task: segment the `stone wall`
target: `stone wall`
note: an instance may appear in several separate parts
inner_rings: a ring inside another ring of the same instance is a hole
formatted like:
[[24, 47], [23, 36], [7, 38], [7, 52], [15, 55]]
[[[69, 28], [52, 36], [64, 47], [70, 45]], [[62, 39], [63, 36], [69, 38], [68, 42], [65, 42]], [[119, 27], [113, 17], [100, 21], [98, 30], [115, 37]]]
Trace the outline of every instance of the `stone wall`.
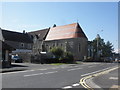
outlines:
[[15, 54], [18, 54], [19, 57], [23, 59], [22, 60], [23, 63], [26, 62], [30, 63], [31, 61], [31, 55], [33, 54], [26, 52], [20, 52]]
[[34, 55], [35, 54], [40, 54], [41, 51], [42, 53], [42, 43], [43, 41], [36, 40], [38, 41], [34, 42], [32, 51]]
[[55, 47], [59, 47], [63, 48], [64, 51], [69, 51], [73, 53], [75, 61], [76, 60], [83, 60], [85, 56], [86, 58], [87, 54], [87, 44], [88, 40], [85, 38], [73, 38], [69, 39], [57, 40], [48, 41], [45, 41], [44, 47], [45, 46], [47, 53], [51, 48]]

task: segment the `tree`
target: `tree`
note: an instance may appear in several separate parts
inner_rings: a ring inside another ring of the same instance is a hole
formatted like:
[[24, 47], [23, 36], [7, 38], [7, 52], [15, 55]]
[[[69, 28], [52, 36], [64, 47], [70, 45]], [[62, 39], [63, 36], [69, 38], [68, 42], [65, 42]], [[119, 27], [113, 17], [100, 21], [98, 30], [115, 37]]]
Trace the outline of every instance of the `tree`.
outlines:
[[104, 57], [110, 57], [112, 54], [113, 49], [114, 51], [112, 43], [109, 42], [111, 41], [107, 41], [107, 42], [103, 48], [103, 52], [102, 52]]
[[113, 47], [112, 42], [111, 44], [108, 40], [105, 44], [104, 39], [102, 39], [98, 34], [97, 38], [96, 38], [92, 41], [93, 51], [93, 58], [96, 59], [97, 57], [98, 61], [100, 57], [108, 57], [112, 55]]

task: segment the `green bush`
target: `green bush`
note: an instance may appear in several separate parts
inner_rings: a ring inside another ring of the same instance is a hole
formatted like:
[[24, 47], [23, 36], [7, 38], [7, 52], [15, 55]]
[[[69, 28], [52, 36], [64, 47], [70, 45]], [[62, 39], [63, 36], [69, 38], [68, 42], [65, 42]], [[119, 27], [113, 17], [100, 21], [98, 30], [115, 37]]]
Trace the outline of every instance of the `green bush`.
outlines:
[[73, 54], [70, 52], [65, 52], [62, 48], [58, 47], [55, 47], [50, 50], [50, 51], [55, 57], [54, 61], [55, 59], [56, 61], [55, 62], [65, 63], [69, 63], [73, 62], [74, 58], [73, 59]]
[[53, 48], [49, 51], [53, 53], [53, 55], [58, 56], [60, 56], [58, 57], [62, 56], [64, 51], [63, 52], [62, 48], [58, 47], [55, 47]]
[[64, 52], [63, 62], [64, 61], [66, 63], [72, 63], [74, 59], [73, 54], [70, 52]]
[[50, 50], [50, 51], [54, 56], [54, 60], [56, 60], [56, 62], [59, 62], [59, 60], [63, 55], [64, 52], [62, 48], [58, 47], [55, 47]]

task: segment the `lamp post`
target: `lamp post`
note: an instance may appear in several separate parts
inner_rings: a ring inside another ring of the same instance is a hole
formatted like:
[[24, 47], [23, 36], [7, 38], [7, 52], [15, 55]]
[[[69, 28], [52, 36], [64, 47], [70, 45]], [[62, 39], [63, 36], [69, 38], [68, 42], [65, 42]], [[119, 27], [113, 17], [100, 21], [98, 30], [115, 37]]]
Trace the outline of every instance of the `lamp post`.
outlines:
[[98, 50], [99, 46], [99, 39], [100, 37], [98, 33], [97, 36], [97, 60], [99, 57], [99, 48]]
[[[100, 36], [97, 31], [97, 38], [96, 36], [97, 40], [97, 60], [99, 57], [99, 42]], [[102, 32], [103, 32], [103, 30], [99, 31]]]

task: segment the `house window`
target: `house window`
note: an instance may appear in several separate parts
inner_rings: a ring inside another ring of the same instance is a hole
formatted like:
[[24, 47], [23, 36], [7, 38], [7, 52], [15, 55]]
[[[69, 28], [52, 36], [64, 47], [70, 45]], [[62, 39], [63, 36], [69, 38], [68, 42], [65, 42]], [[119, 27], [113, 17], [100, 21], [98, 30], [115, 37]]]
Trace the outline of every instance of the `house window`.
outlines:
[[73, 42], [71, 42], [73, 41], [69, 42], [70, 47], [73, 48]]
[[56, 46], [58, 46], [58, 43], [56, 43]]
[[48, 46], [47, 44], [46, 46], [46, 52], [47, 52], [49, 47]]
[[61, 43], [61, 48], [63, 46]]
[[55, 47], [55, 44], [53, 44], [53, 47]]
[[79, 42], [78, 49], [79, 53], [81, 50], [81, 46]]
[[42, 43], [42, 51], [44, 52], [45, 51], [45, 47]]
[[24, 43], [21, 43], [21, 47], [24, 47]]

